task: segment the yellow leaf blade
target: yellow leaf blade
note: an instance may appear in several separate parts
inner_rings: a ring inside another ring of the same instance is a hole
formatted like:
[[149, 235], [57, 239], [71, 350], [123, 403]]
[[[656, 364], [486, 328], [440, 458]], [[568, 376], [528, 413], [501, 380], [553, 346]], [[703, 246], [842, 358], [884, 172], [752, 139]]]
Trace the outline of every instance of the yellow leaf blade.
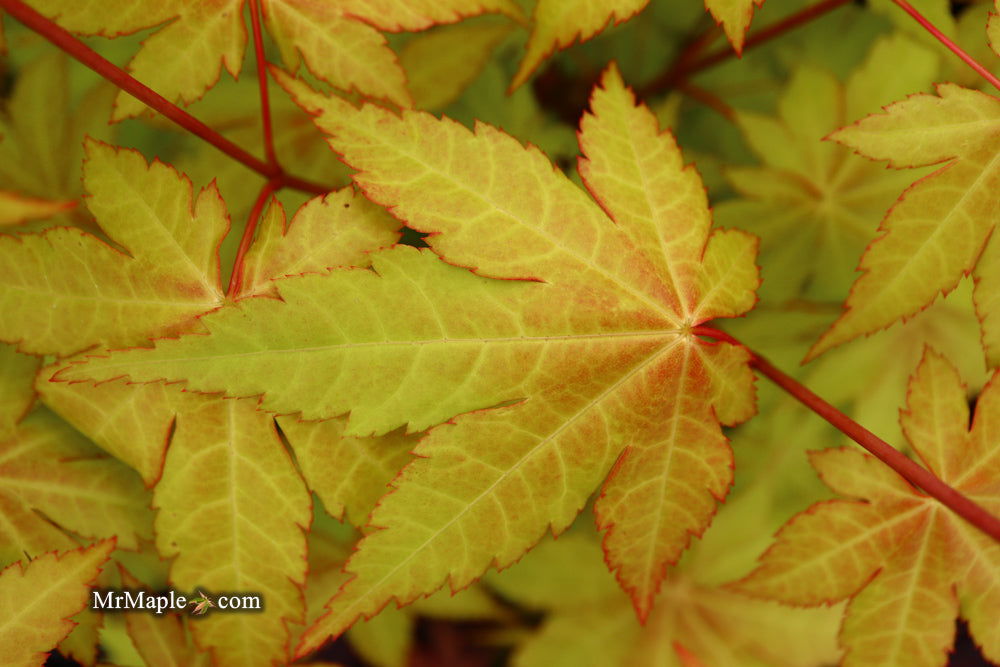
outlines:
[[645, 8], [650, 0], [585, 0], [577, 2], [569, 2], [565, 0], [539, 0], [532, 15], [533, 27], [527, 46], [526, 52], [512, 81], [509, 90], [514, 90], [524, 83], [547, 56], [557, 50], [566, 48], [576, 41], [586, 41], [600, 32], [611, 22], [616, 25], [628, 20]]
[[88, 584], [96, 578], [115, 545], [114, 540], [105, 540], [89, 547], [62, 553], [48, 553], [26, 564], [19, 562], [5, 569], [0, 575], [0, 661], [11, 667], [41, 666], [52, 649], [72, 630], [73, 624], [67, 619], [85, 607], [90, 593]]
[[305, 538], [302, 530], [310, 524], [310, 501], [305, 488], [275, 432], [271, 418], [255, 410], [251, 401], [206, 400], [197, 408], [179, 414], [161, 479], [155, 490], [157, 548], [164, 557], [175, 557], [170, 574], [172, 585], [188, 592], [203, 588], [212, 593], [258, 593], [263, 596], [266, 613], [210, 613], [191, 628], [200, 646], [211, 647], [218, 665], [260, 664], [283, 661], [288, 639], [287, 621], [301, 621], [303, 606], [300, 588], [305, 578]]
[[112, 346], [134, 345], [151, 336], [171, 333], [193, 325], [192, 318], [222, 303], [217, 248], [229, 225], [224, 205], [213, 185], [194, 198], [190, 181], [159, 161], [148, 166], [140, 154], [92, 141], [87, 146], [89, 157], [85, 165], [85, 182], [92, 195], [88, 203], [107, 235], [132, 253], [127, 256], [79, 229], [53, 228], [43, 233], [0, 238], [1, 275], [0, 304], [8, 315], [0, 325], [0, 338], [17, 343], [30, 353], [66, 355], [96, 344]]

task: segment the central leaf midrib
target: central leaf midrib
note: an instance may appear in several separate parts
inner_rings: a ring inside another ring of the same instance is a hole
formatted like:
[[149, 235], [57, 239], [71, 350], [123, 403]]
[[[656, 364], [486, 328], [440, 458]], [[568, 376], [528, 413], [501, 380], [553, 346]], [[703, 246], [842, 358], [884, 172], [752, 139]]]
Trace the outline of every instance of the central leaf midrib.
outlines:
[[[637, 338], [642, 339], [675, 337], [679, 338], [685, 334], [681, 329], [617, 332], [544, 336], [495, 337], [487, 338], [437, 338], [433, 339], [376, 341], [325, 345], [308, 347], [270, 348], [245, 352], [205, 354], [200, 356], [178, 357], [158, 357], [153, 359], [121, 361], [121, 365], [129, 367], [167, 363], [176, 363], [285, 354], [302, 354], [373, 347], [396, 347], [457, 344], [481, 344], [520, 343], [541, 344], [557, 341], [569, 341], [611, 338]], [[114, 364], [100, 364], [100, 368], [113, 368]], [[158, 351], [140, 350], [139, 354], [149, 354]]]

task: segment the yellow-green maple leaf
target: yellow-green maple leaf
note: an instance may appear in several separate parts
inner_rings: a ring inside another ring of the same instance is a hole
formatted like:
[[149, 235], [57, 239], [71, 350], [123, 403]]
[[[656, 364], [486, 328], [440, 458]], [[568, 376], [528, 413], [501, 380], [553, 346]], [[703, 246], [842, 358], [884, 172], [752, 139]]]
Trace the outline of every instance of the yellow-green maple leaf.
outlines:
[[[852, 279], [855, 266], [880, 217], [898, 195], [899, 191], [913, 180], [912, 173], [887, 170], [821, 138], [852, 120], [903, 95], [929, 86], [938, 64], [936, 55], [899, 34], [876, 42], [866, 63], [853, 72], [845, 87], [826, 71], [805, 64], [797, 67], [780, 99], [777, 118], [751, 112], [739, 112], [736, 119], [751, 147], [764, 164], [760, 167], [732, 167], [725, 174], [741, 198], [716, 207], [716, 219], [722, 224], [738, 226], [761, 236], [762, 294], [765, 299], [784, 300], [803, 298], [830, 300], [841, 299]], [[886, 71], [897, 55], [909, 64], [903, 70]]]
[[[777, 541], [764, 556], [758, 569], [735, 585], [738, 590], [792, 604], [817, 605], [851, 597], [840, 638], [848, 650], [844, 665], [896, 665], [912, 667], [945, 666], [953, 638], [956, 614], [968, 620], [971, 634], [988, 659], [1000, 660], [1000, 630], [995, 622], [1000, 613], [1000, 545], [911, 486], [871, 456], [846, 448], [812, 453], [812, 462], [827, 485], [842, 495], [858, 500], [835, 500], [816, 504], [790, 521], [778, 534]], [[1000, 412], [1000, 375], [996, 374], [980, 395], [971, 428], [965, 390], [953, 365], [929, 349], [910, 382], [906, 411], [900, 416], [904, 434], [925, 465], [940, 478], [996, 515], [1000, 510], [1000, 442], [996, 434], [996, 421]]]
[[398, 240], [400, 223], [387, 213], [350, 188], [344, 188], [324, 196], [314, 198], [299, 208], [292, 220], [286, 224], [284, 209], [279, 205], [270, 205], [262, 218], [259, 232], [245, 259], [243, 288], [240, 297], [273, 293], [272, 280], [307, 273], [320, 273], [332, 268], [352, 266], [361, 267], [371, 264], [367, 254], [379, 248], [390, 246]]
[[[513, 0], [460, 0], [405, 2], [398, 0], [329, 0], [322, 2], [302, 0], [262, 0], [264, 22], [278, 46], [286, 65], [294, 71], [302, 60], [313, 74], [337, 87], [409, 106], [410, 100], [403, 71], [379, 30], [421, 30], [435, 23], [448, 23], [486, 12], [503, 12], [518, 18], [521, 12]], [[126, 34], [167, 22], [146, 39], [127, 67], [137, 79], [172, 101], [188, 104], [198, 99], [218, 81], [223, 66], [234, 78], [240, 74], [249, 35], [244, 17], [245, 0], [182, 0], [137, 2], [133, 0], [95, 1], [72, 3], [61, 0], [39, 0], [36, 8], [71, 30], [84, 34]], [[146, 106], [123, 91], [117, 98], [113, 119], [119, 120], [140, 114]]]
[[[555, 51], [567, 48], [578, 40], [582, 42], [590, 39], [602, 31], [610, 24], [617, 25], [630, 19], [645, 9], [651, 0], [538, 0], [532, 18], [533, 27], [526, 48], [526, 52], [510, 85], [510, 90], [516, 89], [524, 83], [544, 60]], [[737, 53], [741, 53], [746, 32], [749, 26], [755, 6], [760, 7], [764, 0], [704, 0], [705, 7], [723, 28], [728, 39]]]
[[42, 667], [49, 653], [72, 630], [73, 624], [68, 618], [86, 606], [90, 593], [89, 584], [96, 578], [115, 545], [114, 540], [106, 540], [88, 547], [62, 553], [47, 553], [27, 563], [20, 561], [6, 568], [0, 575], [0, 663], [10, 667]]
[[115, 88], [103, 82], [90, 89], [74, 104], [70, 94], [68, 57], [56, 51], [31, 62], [18, 73], [12, 94], [6, 99], [0, 119], [0, 226], [22, 225], [35, 220], [45, 220], [46, 225], [60, 224], [87, 225], [89, 221], [79, 205], [82, 192], [78, 168], [83, 152], [84, 137], [108, 138], [112, 133], [106, 122]]
[[70, 548], [74, 543], [60, 528], [91, 538], [117, 537], [119, 546], [135, 548], [138, 538], [151, 536], [151, 517], [147, 508], [149, 499], [137, 475], [119, 462], [103, 454], [82, 436], [49, 411], [39, 408], [20, 423], [13, 435], [0, 442], [0, 562], [8, 563], [27, 553], [33, 556], [45, 551]]
[[956, 286], [962, 276], [975, 271], [977, 282], [975, 297], [984, 326], [984, 341], [990, 365], [1000, 364], [1000, 328], [992, 312], [983, 310], [1000, 288], [996, 267], [979, 259], [1000, 217], [996, 194], [1000, 189], [1000, 98], [950, 84], [939, 84], [936, 95], [916, 94], [833, 134], [832, 138], [875, 160], [888, 160], [890, 168], [913, 167], [944, 163], [938, 170], [909, 187], [885, 216], [879, 234], [861, 259], [862, 275], [856, 280], [840, 317], [810, 350], [809, 359], [834, 346], [885, 327], [901, 318], [908, 318]]
[[430, 433], [372, 516], [371, 526], [386, 527], [367, 536], [347, 568], [355, 575], [302, 647], [304, 652], [395, 598], [403, 604], [434, 591], [449, 578], [454, 589], [466, 586], [493, 562], [502, 567], [516, 560], [551, 525], [555, 532], [567, 527], [624, 449], [630, 450], [607, 483], [599, 508], [608, 532], [609, 561], [644, 616], [666, 567], [706, 525], [731, 481], [731, 454], [718, 424], [740, 422], [753, 412], [751, 377], [742, 348], [702, 343], [691, 328], [711, 318], [739, 315], [753, 305], [755, 239], [741, 232], [712, 230], [704, 190], [693, 167], [685, 167], [672, 136], [658, 133], [652, 113], [636, 103], [614, 69], [594, 95], [595, 115], [584, 122], [585, 180], [605, 211], [532, 149], [483, 124], [472, 133], [452, 121], [413, 111], [400, 117], [371, 105], [360, 109], [287, 80], [304, 105], [321, 113], [318, 122], [347, 161], [362, 171], [355, 179], [366, 194], [418, 230], [432, 232], [431, 245], [447, 260], [505, 280], [489, 279], [445, 263], [430, 253], [403, 247], [373, 255], [373, 272], [352, 270], [276, 281], [280, 299], [248, 299], [202, 318], [212, 335], [161, 341], [155, 350], [118, 352], [64, 369], [58, 379], [105, 379], [126, 374], [136, 381], [185, 380], [189, 388], [238, 396], [261, 395], [262, 407], [279, 412], [300, 411], [307, 420], [351, 412], [346, 435], [382, 434], [404, 425], [420, 430], [477, 409]]
[[404, 45], [400, 52], [400, 62], [406, 73], [410, 90], [413, 95], [416, 108], [431, 110], [443, 108], [458, 98], [467, 85], [471, 83], [488, 64], [495, 48], [514, 28], [510, 21], [470, 22], [440, 27], [430, 32], [416, 36]]
[[0, 439], [5, 439], [13, 434], [17, 424], [27, 413], [34, 399], [34, 378], [41, 362], [35, 357], [18, 353], [12, 345], [0, 344]]
[[[180, 613], [167, 613], [163, 615], [141, 613], [122, 613], [128, 634], [147, 667], [208, 667], [211, 663], [209, 654], [198, 650], [195, 645]], [[139, 591], [144, 584], [120, 567], [122, 585], [126, 588]]]
[[990, 44], [995, 52], [1000, 56], [1000, 0], [995, 0], [995, 4], [996, 12], [991, 14], [988, 21], [987, 31]]
[[53, 228], [37, 234], [0, 237], [0, 306], [6, 315], [0, 323], [0, 340], [18, 343], [20, 350], [35, 354], [66, 355], [97, 344], [112, 346], [134, 345], [153, 335], [164, 335], [197, 325], [194, 317], [223, 303], [216, 249], [229, 227], [225, 207], [213, 184], [202, 190], [193, 201], [191, 182], [159, 161], [148, 165], [139, 153], [89, 141], [83, 179], [91, 196], [87, 203], [104, 232], [128, 254], [77, 228]]
[[305, 580], [305, 530], [310, 522], [310, 501], [303, 482], [278, 437], [271, 417], [255, 410], [252, 401], [208, 399], [197, 408], [178, 415], [161, 478], [154, 491], [154, 504], [159, 510], [156, 520], [157, 548], [164, 557], [174, 558], [169, 576], [174, 587], [188, 592], [203, 588], [213, 592], [258, 592], [264, 596], [267, 613], [209, 614], [191, 628], [200, 646], [212, 648], [215, 665], [271, 664], [282, 661], [288, 639], [287, 622], [301, 620], [303, 609], [300, 587]]
[[649, 665], [680, 667], [686, 664], [678, 655], [678, 646], [708, 667], [813, 667], [834, 662], [838, 654], [835, 642], [838, 610], [801, 610], [749, 598], [718, 587], [707, 575], [713, 568], [711, 555], [701, 548], [668, 576], [654, 610], [643, 627], [637, 624], [627, 602], [600, 563], [600, 548], [594, 536], [575, 526], [571, 532], [554, 541], [546, 540], [509, 571], [489, 575], [485, 583], [503, 597], [531, 610], [548, 612], [540, 628], [517, 645], [512, 662], [515, 667], [641, 667]]

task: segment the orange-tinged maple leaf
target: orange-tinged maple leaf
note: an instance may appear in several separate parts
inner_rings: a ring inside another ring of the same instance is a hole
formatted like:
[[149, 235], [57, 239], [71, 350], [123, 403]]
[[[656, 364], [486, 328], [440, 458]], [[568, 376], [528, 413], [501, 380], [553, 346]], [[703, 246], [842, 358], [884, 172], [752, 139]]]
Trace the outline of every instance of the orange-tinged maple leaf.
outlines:
[[147, 164], [140, 154], [91, 141], [87, 145], [84, 179], [91, 196], [87, 204], [110, 239], [124, 247], [128, 255], [80, 229], [56, 227], [37, 234], [0, 237], [0, 304], [6, 315], [0, 323], [0, 338], [30, 353], [65, 355], [99, 344], [110, 346], [136, 344], [153, 335], [162, 335], [195, 325], [194, 317], [222, 303], [217, 248], [229, 227], [224, 205], [213, 185], [201, 191], [193, 202], [190, 181], [162, 163]]
[[206, 399], [197, 409], [178, 414], [161, 479], [155, 489], [157, 548], [164, 557], [174, 558], [170, 573], [171, 584], [182, 590], [206, 589], [211, 592], [255, 592], [264, 595], [267, 613], [209, 614], [191, 628], [200, 646], [212, 648], [217, 665], [272, 664], [283, 660], [288, 640], [288, 621], [301, 621], [303, 606], [300, 587], [305, 579], [305, 530], [310, 522], [310, 500], [304, 484], [279, 439], [271, 417], [255, 410], [252, 401]]
[[902, 318], [908, 318], [956, 286], [961, 277], [975, 270], [977, 281], [975, 297], [984, 328], [984, 340], [990, 365], [1000, 364], [1000, 330], [994, 313], [985, 310], [1000, 287], [996, 268], [979, 258], [1000, 217], [996, 194], [1000, 189], [1000, 98], [951, 84], [940, 84], [937, 96], [918, 93], [833, 134], [832, 138], [875, 160], [888, 160], [890, 168], [911, 167], [945, 163], [939, 170], [908, 187], [883, 221], [879, 234], [861, 259], [862, 274], [852, 288], [841, 316], [810, 350], [807, 360], [834, 346], [885, 327]]
[[74, 624], [68, 618], [85, 607], [90, 593], [89, 584], [95, 579], [115, 546], [114, 540], [105, 540], [88, 547], [62, 553], [47, 553], [27, 563], [20, 561], [6, 568], [0, 575], [0, 663], [12, 667], [42, 667], [49, 653], [72, 629]]
[[[1000, 632], [995, 621], [1000, 615], [1000, 546], [914, 488], [869, 455], [845, 448], [812, 453], [812, 462], [827, 485], [839, 493], [859, 500], [836, 500], [819, 503], [789, 521], [755, 571], [734, 586], [738, 590], [792, 604], [816, 605], [851, 597], [840, 639], [848, 650], [844, 665], [941, 666], [952, 643], [956, 614], [968, 620], [973, 637], [990, 660], [1000, 659]], [[953, 366], [929, 349], [911, 380], [906, 410], [900, 415], [904, 433], [924, 464], [943, 480], [993, 513], [1000, 511], [1000, 441], [995, 433], [1000, 410], [1000, 374], [995, 374], [978, 399], [975, 417], [970, 428], [965, 390]]]
[[[731, 481], [731, 456], [715, 415], [729, 424], [747, 418], [753, 410], [752, 380], [742, 348], [702, 343], [691, 329], [707, 319], [738, 315], [753, 306], [755, 239], [739, 232], [711, 231], [705, 195], [694, 169], [684, 166], [672, 136], [658, 133], [651, 112], [636, 103], [613, 69], [594, 96], [595, 116], [584, 123], [585, 179], [607, 214], [536, 151], [485, 125], [473, 134], [452, 121], [413, 111], [399, 117], [375, 106], [356, 108], [286, 80], [303, 104], [323, 112], [317, 121], [349, 163], [362, 170], [355, 179], [367, 195], [418, 230], [432, 232], [431, 245], [448, 260], [506, 280], [492, 280], [444, 263], [429, 252], [402, 247], [372, 255], [374, 271], [339, 271], [275, 281], [280, 299], [247, 299], [202, 318], [212, 335], [160, 341], [155, 350], [121, 351], [64, 369], [58, 379], [105, 379], [126, 374], [134, 380], [183, 379], [189, 388], [244, 396], [261, 394], [262, 407], [279, 412], [301, 411], [308, 420], [351, 412], [345, 435], [383, 434], [405, 424], [417, 431], [477, 409], [430, 433], [372, 516], [370, 533], [347, 568], [355, 575], [300, 650], [306, 651], [394, 598], [404, 603], [437, 590], [448, 577], [454, 589], [465, 587], [493, 562], [502, 567], [516, 560], [550, 525], [557, 532], [567, 527], [624, 448], [630, 449], [604, 490], [609, 559], [644, 615], [667, 562], [677, 559], [691, 535], [701, 533]], [[618, 530], [635, 532], [645, 551], [635, 555], [622, 548]], [[611, 176], [616, 170], [637, 172], [650, 187], [629, 187]], [[642, 488], [663, 490], [636, 502], [614, 503]], [[623, 142], [613, 140], [622, 123], [634, 126]]]
[[139, 537], [151, 537], [151, 517], [147, 508], [149, 499], [137, 476], [119, 462], [107, 456], [49, 411], [38, 408], [19, 424], [13, 435], [0, 441], [0, 562], [8, 563], [26, 553], [33, 555], [50, 550], [70, 548], [74, 543], [60, 528], [91, 538], [117, 537], [120, 546], [134, 548]]

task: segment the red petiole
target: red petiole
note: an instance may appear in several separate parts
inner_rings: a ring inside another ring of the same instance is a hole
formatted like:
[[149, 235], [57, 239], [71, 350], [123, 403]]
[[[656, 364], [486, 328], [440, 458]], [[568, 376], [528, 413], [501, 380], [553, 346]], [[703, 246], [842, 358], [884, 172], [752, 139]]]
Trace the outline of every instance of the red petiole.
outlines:
[[694, 327], [694, 334], [744, 347], [751, 356], [751, 366], [875, 456], [909, 482], [937, 500], [983, 532], [1000, 542], [1000, 518], [995, 517], [982, 507], [903, 454], [843, 413], [800, 383], [774, 366], [766, 359], [726, 333], [709, 327]]

